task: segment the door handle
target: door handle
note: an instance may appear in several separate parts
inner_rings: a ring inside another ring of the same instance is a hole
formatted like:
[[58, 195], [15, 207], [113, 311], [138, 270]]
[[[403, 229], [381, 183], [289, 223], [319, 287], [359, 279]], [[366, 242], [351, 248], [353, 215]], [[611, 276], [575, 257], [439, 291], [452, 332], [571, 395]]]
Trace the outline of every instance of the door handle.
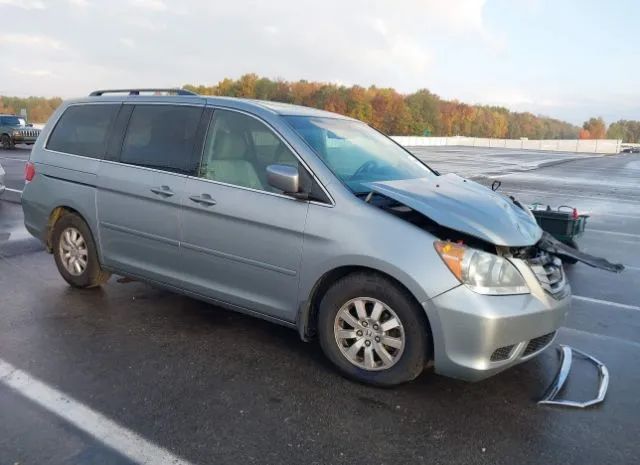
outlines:
[[169, 186], [163, 185], [163, 186], [151, 188], [152, 189], [149, 190], [155, 194], [165, 197], [170, 197], [176, 194], [171, 190]]
[[216, 201], [208, 194], [204, 194], [200, 195], [192, 195], [188, 198], [194, 202], [195, 202], [205, 206], [211, 206], [216, 205]]

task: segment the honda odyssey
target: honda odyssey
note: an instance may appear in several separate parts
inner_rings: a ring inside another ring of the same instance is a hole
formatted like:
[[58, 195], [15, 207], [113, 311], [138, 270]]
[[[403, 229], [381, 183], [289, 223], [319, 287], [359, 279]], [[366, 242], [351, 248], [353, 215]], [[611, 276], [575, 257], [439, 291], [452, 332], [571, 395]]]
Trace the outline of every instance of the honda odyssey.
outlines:
[[22, 200], [26, 228], [52, 252], [59, 272], [72, 287], [89, 288], [104, 284], [113, 272], [296, 329], [304, 341], [317, 337], [325, 354], [344, 375], [369, 384], [389, 386], [415, 379], [431, 361], [436, 373], [467, 380], [480, 380], [535, 356], [550, 344], [568, 312], [571, 294], [560, 259], [529, 211], [516, 201], [454, 174], [440, 175], [394, 141], [363, 123], [338, 114], [282, 103], [196, 95], [180, 89], [164, 95], [146, 95], [141, 89], [93, 92], [89, 97], [62, 103], [36, 141], [28, 164]]

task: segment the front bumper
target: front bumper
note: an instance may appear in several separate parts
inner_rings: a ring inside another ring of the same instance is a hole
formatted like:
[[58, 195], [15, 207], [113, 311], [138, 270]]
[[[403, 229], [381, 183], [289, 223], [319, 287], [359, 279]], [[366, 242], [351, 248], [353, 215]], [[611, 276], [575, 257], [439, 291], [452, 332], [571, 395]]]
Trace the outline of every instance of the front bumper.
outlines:
[[462, 285], [444, 293], [425, 303], [424, 307], [431, 323], [434, 342], [434, 366], [436, 373], [469, 381], [476, 381], [486, 378], [537, 355], [552, 343], [556, 330], [564, 323], [572, 297], [567, 283], [562, 298], [557, 299], [546, 293], [537, 292], [523, 295], [492, 296], [479, 294]]
[[37, 141], [37, 136], [29, 136], [18, 134], [20, 135], [12, 135], [12, 139], [15, 145], [16, 144], [33, 144]]

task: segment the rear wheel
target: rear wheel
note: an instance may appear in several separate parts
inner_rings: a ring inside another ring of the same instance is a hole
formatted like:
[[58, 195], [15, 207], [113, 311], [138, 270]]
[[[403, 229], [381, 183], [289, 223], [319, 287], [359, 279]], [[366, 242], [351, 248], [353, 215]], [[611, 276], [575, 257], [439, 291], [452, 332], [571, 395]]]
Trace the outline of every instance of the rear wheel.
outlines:
[[343, 374], [357, 381], [380, 386], [391, 386], [412, 380], [420, 374], [429, 358], [429, 336], [423, 311], [408, 292], [392, 281], [376, 273], [355, 273], [340, 279], [327, 291], [320, 304], [318, 323], [320, 343], [326, 355], [340, 370]]
[[89, 288], [99, 286], [109, 279], [110, 273], [102, 269], [98, 259], [96, 247], [89, 227], [81, 217], [74, 213], [70, 213], [62, 216], [54, 226], [52, 238], [54, 259], [61, 275], [71, 286], [81, 288]]

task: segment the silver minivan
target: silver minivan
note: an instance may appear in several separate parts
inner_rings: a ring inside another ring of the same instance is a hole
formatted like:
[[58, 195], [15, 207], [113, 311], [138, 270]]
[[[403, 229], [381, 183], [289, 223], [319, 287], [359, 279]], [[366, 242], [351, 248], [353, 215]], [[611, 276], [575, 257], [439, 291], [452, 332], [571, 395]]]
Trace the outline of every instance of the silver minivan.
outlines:
[[514, 200], [454, 174], [440, 175], [386, 136], [357, 120], [310, 108], [271, 102], [195, 95], [181, 89], [166, 95], [149, 95], [137, 90], [97, 91], [87, 98], [65, 102], [53, 115], [35, 144], [28, 164], [22, 200], [26, 228], [47, 245], [63, 278], [73, 287], [88, 288], [104, 284], [113, 272], [297, 329], [304, 341], [317, 337], [326, 356], [348, 377], [371, 384], [388, 386], [412, 380], [431, 362], [436, 373], [467, 380], [480, 380], [539, 354], [552, 342], [568, 311], [571, 293], [560, 260], [529, 211]]

